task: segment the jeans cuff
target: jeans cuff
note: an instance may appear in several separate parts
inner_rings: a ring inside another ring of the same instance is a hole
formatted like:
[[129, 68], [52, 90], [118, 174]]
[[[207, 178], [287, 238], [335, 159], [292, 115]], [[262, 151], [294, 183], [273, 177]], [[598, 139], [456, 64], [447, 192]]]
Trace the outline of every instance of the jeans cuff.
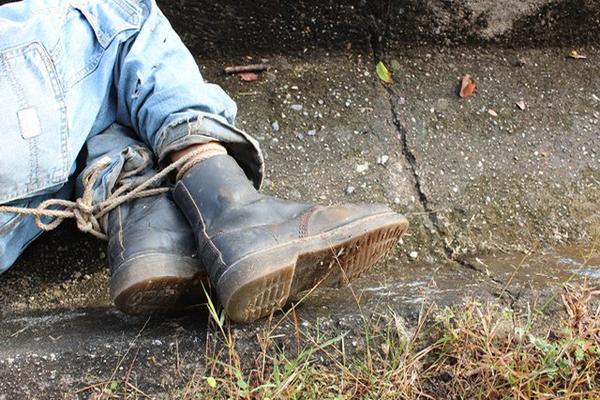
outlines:
[[207, 143], [213, 141], [219, 141], [227, 150], [229, 155], [234, 158], [257, 189], [261, 187], [264, 174], [264, 159], [258, 142], [246, 133], [229, 124], [217, 115], [198, 112], [192, 117], [176, 121], [163, 128], [159, 135], [159, 143], [156, 150], [161, 166], [169, 162], [167, 158], [170, 152], [181, 150], [191, 145]]

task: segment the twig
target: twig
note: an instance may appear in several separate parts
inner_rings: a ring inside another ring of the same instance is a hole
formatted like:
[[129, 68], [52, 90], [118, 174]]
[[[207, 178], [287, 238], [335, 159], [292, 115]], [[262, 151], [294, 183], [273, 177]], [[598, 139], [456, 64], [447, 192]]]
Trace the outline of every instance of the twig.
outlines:
[[226, 74], [233, 74], [245, 72], [261, 72], [265, 71], [269, 69], [269, 66], [266, 64], [250, 64], [248, 65], [242, 65], [225, 67], [224, 71], [225, 71]]

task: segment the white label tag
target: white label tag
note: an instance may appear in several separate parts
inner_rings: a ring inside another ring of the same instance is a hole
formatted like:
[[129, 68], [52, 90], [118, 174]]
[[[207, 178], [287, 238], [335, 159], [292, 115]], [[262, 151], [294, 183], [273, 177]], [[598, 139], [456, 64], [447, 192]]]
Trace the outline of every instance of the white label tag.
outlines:
[[17, 112], [21, 134], [24, 139], [34, 138], [42, 133], [39, 118], [37, 112], [34, 108], [27, 108]]

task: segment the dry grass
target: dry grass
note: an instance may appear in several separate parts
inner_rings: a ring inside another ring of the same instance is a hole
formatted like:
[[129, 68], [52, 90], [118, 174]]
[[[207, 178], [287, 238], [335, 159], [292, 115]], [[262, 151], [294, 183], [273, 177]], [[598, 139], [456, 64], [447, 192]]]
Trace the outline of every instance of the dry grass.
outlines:
[[[235, 339], [224, 317], [210, 304], [214, 332], [207, 346], [207, 369], [197, 373], [178, 397], [186, 399], [210, 398], [247, 399], [432, 399], [552, 399], [561, 398], [584, 399], [600, 398], [600, 310], [594, 306], [599, 291], [585, 284], [579, 286], [565, 286], [560, 296], [565, 310], [563, 318], [550, 328], [540, 328], [542, 313], [532, 310], [518, 316], [509, 310], [472, 301], [465, 306], [439, 309], [429, 303], [423, 306], [415, 328], [408, 334], [401, 319], [391, 311], [364, 319], [363, 349], [350, 353], [345, 333], [332, 337], [314, 330], [299, 329], [294, 309], [287, 312], [280, 321], [270, 321], [269, 327], [257, 336], [257, 351], [254, 358], [242, 357], [236, 350]], [[294, 340], [274, 333], [281, 324], [289, 324]]]
[[[318, 324], [311, 328], [301, 328], [294, 307], [280, 317], [273, 316], [256, 335], [255, 342], [249, 346], [247, 338], [238, 343], [237, 334], [223, 313], [208, 301], [210, 325], [206, 343], [205, 366], [187, 380], [187, 386], [172, 396], [181, 399], [394, 399], [600, 399], [600, 291], [586, 282], [578, 284], [565, 284], [560, 291], [539, 307], [532, 305], [524, 312], [518, 313], [497, 304], [481, 304], [474, 300], [452, 307], [441, 308], [427, 302], [422, 305], [417, 319], [410, 330], [406, 328], [404, 320], [390, 310], [368, 316], [364, 313], [357, 331], [320, 330]], [[110, 379], [84, 388], [80, 393], [95, 398], [153, 398], [135, 386], [129, 367], [124, 379], [116, 379], [114, 372]], [[551, 302], [563, 308], [550, 315], [547, 306]], [[596, 253], [600, 237], [593, 248], [585, 263]], [[360, 342], [359, 350], [350, 342]]]

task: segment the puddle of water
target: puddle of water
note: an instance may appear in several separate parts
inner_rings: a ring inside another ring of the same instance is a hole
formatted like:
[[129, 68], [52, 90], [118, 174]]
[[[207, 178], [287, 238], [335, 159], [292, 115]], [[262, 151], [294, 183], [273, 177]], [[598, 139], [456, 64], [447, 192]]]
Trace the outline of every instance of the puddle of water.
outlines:
[[436, 264], [413, 262], [400, 265], [391, 261], [376, 273], [364, 277], [353, 284], [351, 288], [333, 289], [321, 289], [319, 295], [309, 298], [303, 309], [319, 310], [328, 315], [360, 312], [357, 303], [361, 304], [362, 309], [383, 306], [399, 309], [404, 305], [413, 309], [427, 299], [442, 305], [460, 304], [467, 297], [475, 297], [483, 300], [497, 298], [498, 294], [507, 289], [523, 294], [527, 291], [541, 291], [560, 287], [563, 283], [581, 280], [587, 278], [600, 284], [600, 254], [597, 250], [593, 255], [589, 248], [572, 246], [558, 249], [554, 252], [534, 255], [514, 254], [504, 254], [492, 257], [474, 258], [468, 261], [478, 269], [474, 270], [454, 264]]
[[551, 253], [528, 255], [517, 254], [513, 255], [504, 255], [497, 257], [487, 257], [481, 260], [477, 259], [476, 263], [482, 267], [488, 273], [501, 281], [528, 284], [538, 289], [588, 277], [596, 280], [600, 280], [600, 252], [592, 248], [577, 246], [563, 247]]

